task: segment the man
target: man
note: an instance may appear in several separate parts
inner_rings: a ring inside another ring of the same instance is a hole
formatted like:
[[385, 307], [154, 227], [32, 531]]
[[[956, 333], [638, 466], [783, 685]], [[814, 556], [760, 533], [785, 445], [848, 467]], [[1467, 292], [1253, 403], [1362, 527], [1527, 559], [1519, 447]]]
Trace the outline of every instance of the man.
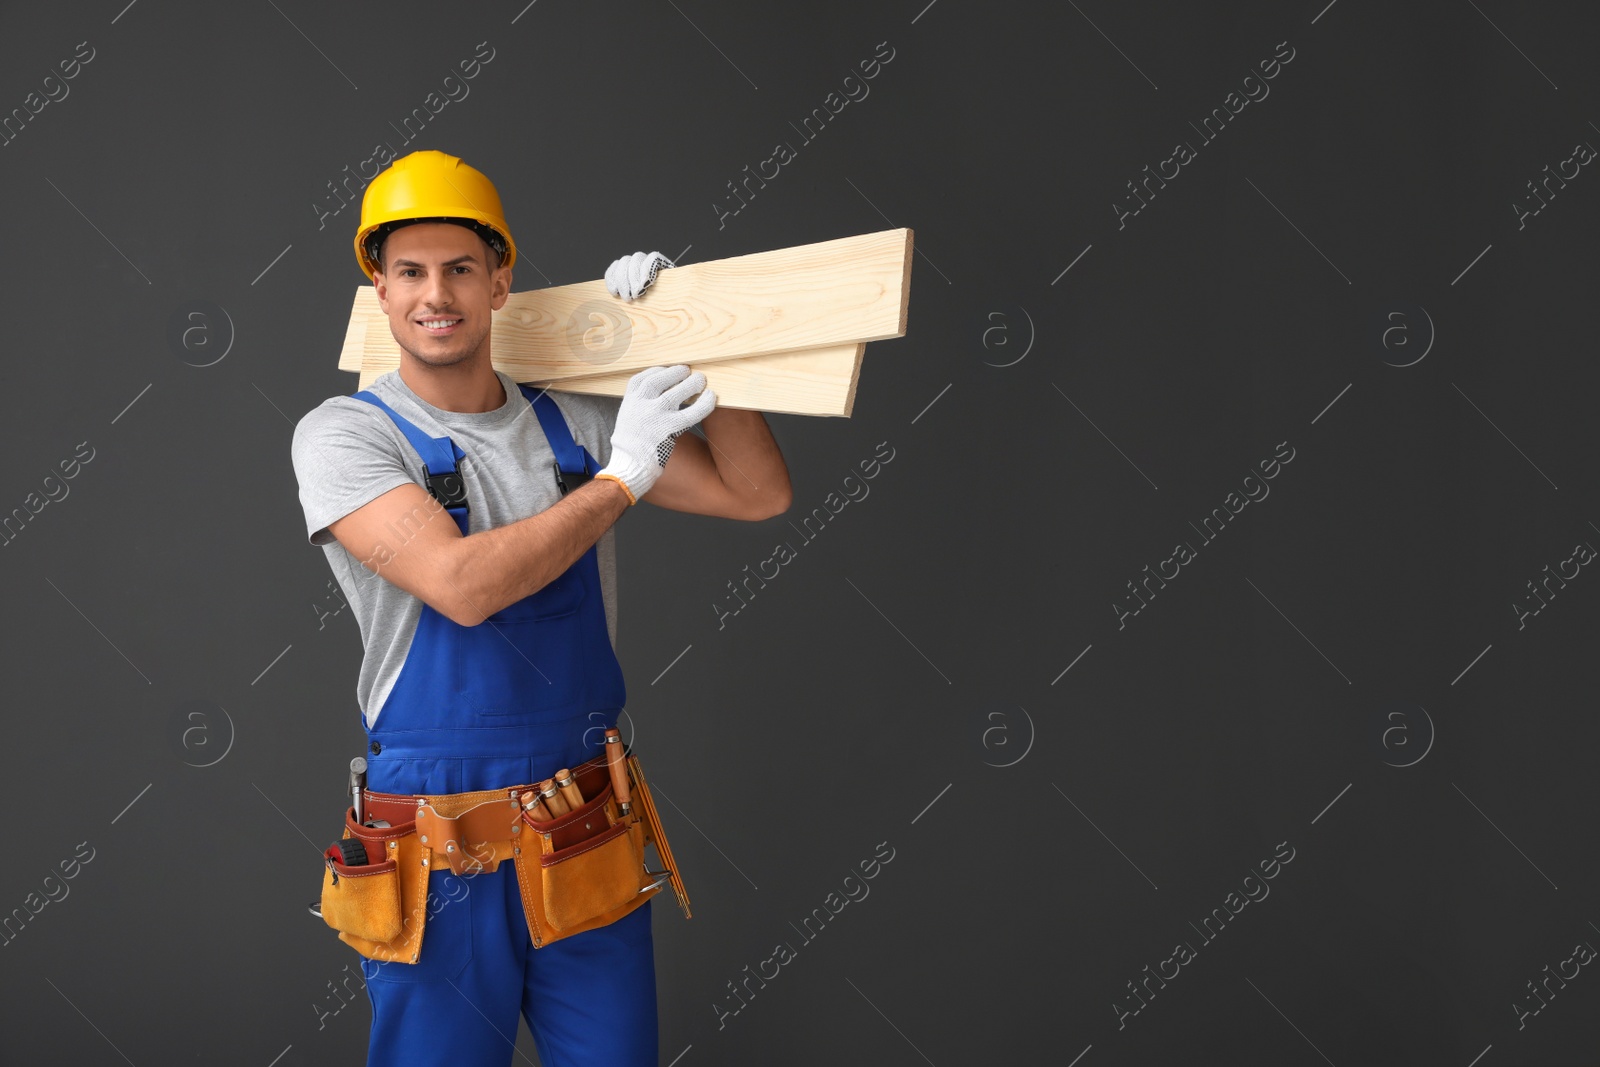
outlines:
[[[322, 546], [359, 625], [365, 649], [356, 692], [368, 735], [368, 786], [372, 791], [422, 796], [505, 788], [538, 781], [596, 755], [625, 700], [623, 677], [613, 649], [616, 621], [613, 523], [638, 500], [693, 514], [757, 521], [786, 511], [791, 499], [787, 468], [760, 412], [719, 410], [702, 374], [683, 366], [650, 368], [632, 376], [622, 400], [525, 389], [491, 366], [490, 316], [508, 297], [517, 250], [489, 179], [454, 157], [424, 150], [399, 159], [366, 190], [356, 248], [402, 352], [401, 366], [354, 397], [332, 397], [300, 420], [292, 454], [311, 543]], [[528, 1021], [545, 1067], [655, 1065], [658, 1056], [649, 899], [612, 923], [535, 947], [531, 944], [512, 862], [465, 879], [437, 867], [429, 874], [430, 904], [416, 963], [362, 961], [373, 1012], [369, 1064], [509, 1064], [520, 1012]], [[607, 284], [630, 300], [653, 278], [661, 257], [638, 255], [612, 265]], [[699, 422], [714, 447], [685, 430]]]

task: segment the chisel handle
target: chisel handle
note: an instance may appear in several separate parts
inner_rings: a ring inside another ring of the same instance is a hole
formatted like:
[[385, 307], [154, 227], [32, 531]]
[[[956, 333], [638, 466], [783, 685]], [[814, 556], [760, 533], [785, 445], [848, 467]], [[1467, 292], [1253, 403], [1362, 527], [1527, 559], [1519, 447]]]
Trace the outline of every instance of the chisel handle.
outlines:
[[558, 791], [553, 779], [548, 779], [538, 784], [542, 800], [552, 818], [567, 814], [570, 809]]
[[521, 795], [521, 806], [529, 818], [539, 821], [549, 821], [551, 816], [543, 804], [537, 791], [530, 790]]
[[584, 799], [581, 792], [568, 768], [561, 768], [556, 773], [554, 780], [560, 794], [566, 801], [571, 809], [575, 810], [583, 805]]
[[631, 806], [631, 798], [622, 740], [618, 729], [612, 728], [605, 731], [605, 742], [608, 767], [614, 794], [620, 812], [627, 815]]

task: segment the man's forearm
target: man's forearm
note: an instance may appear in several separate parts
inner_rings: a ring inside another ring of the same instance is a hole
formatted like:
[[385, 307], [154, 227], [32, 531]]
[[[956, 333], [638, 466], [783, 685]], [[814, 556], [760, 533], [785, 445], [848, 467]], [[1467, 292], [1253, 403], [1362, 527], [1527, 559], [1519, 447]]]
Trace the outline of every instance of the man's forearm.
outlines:
[[597, 478], [564, 496], [557, 504], [533, 516], [462, 538], [452, 570], [451, 585], [469, 606], [472, 624], [538, 591], [568, 568], [612, 526], [629, 505], [627, 494], [616, 481]]

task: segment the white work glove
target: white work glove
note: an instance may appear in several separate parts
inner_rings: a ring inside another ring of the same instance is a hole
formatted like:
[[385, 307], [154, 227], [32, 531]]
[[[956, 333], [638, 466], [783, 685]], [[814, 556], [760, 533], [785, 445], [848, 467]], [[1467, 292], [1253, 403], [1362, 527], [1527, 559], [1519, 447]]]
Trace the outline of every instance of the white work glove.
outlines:
[[[705, 375], [684, 365], [650, 367], [637, 373], [627, 382], [614, 429], [610, 462], [594, 477], [618, 480], [634, 504], [651, 490], [669, 460], [677, 436], [700, 421], [716, 406], [715, 393], [706, 387]], [[681, 404], [696, 393], [701, 395], [688, 407], [679, 409]]]
[[605, 272], [605, 280], [608, 290], [612, 295], [629, 302], [637, 298], [655, 279], [660, 268], [675, 266], [672, 262], [660, 252], [645, 253], [641, 251], [618, 259], [612, 262]]

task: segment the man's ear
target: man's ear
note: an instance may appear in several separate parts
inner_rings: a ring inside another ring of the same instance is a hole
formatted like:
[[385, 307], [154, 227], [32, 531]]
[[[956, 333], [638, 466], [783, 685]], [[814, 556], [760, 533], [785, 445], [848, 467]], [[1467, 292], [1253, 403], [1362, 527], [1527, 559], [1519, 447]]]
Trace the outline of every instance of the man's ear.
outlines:
[[387, 287], [385, 275], [380, 271], [375, 271], [372, 279], [375, 290], [380, 306], [387, 316], [388, 308], [386, 294]]
[[492, 310], [498, 310], [502, 308], [508, 298], [512, 279], [512, 270], [508, 267], [501, 267], [496, 269], [492, 277], [491, 304]]

